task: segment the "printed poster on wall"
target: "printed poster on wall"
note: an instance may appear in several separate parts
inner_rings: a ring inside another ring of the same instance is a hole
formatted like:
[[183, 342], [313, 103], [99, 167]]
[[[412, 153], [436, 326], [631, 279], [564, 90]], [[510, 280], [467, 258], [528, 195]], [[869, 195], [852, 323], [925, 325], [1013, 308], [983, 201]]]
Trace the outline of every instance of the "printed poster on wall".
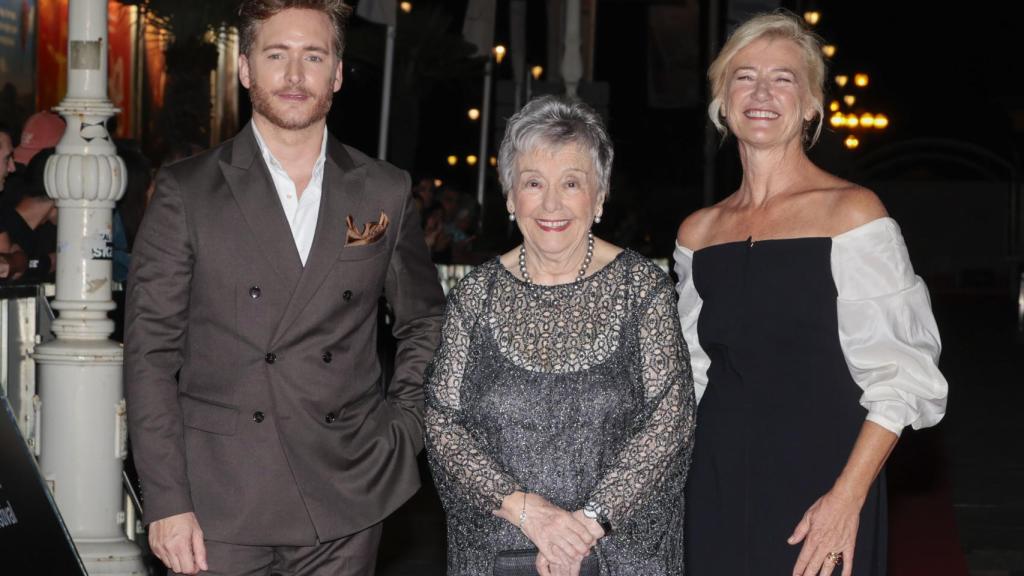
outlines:
[[36, 14], [36, 0], [0, 0], [0, 121], [16, 128], [20, 126], [28, 115], [34, 112], [35, 96], [35, 52], [36, 32], [35, 28]]

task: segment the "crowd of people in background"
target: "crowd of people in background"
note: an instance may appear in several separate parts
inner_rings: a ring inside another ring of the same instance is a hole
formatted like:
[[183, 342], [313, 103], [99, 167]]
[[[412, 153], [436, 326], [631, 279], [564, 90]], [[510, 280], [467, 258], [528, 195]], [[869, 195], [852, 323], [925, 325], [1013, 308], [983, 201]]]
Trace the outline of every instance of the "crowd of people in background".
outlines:
[[[58, 209], [55, 202], [48, 194], [45, 184], [46, 161], [56, 153], [56, 148], [65, 130], [65, 121], [58, 115], [49, 111], [40, 111], [29, 117], [20, 131], [11, 126], [0, 124], [0, 281], [54, 282], [56, 273]], [[118, 156], [125, 162], [125, 190], [115, 207], [109, 241], [113, 249], [113, 281], [125, 283], [130, 263], [132, 245], [153, 191], [153, 180], [157, 167], [143, 151], [137, 140], [116, 140], [115, 144]], [[203, 148], [194, 143], [169, 144], [162, 156], [162, 163], [171, 162], [199, 153]]]
[[[56, 153], [56, 147], [65, 129], [65, 121], [52, 111], [41, 111], [31, 116], [19, 132], [12, 126], [0, 123], [0, 281], [54, 282], [56, 273], [57, 225], [58, 211], [54, 200], [48, 196], [44, 180], [47, 160]], [[488, 256], [480, 253], [478, 241], [480, 209], [475, 197], [452, 185], [444, 184], [427, 175], [413, 182], [412, 191], [432, 260], [437, 263], [476, 264]], [[117, 140], [117, 153], [125, 163], [126, 188], [114, 211], [110, 241], [113, 249], [113, 281], [123, 283], [127, 278], [134, 239], [153, 192], [154, 177], [159, 166], [198, 154], [204, 147], [190, 143], [170, 143], [161, 155], [161, 163], [153, 163], [136, 140]]]
[[51, 278], [56, 267], [56, 230], [57, 210], [53, 200], [47, 196], [43, 180], [46, 162], [64, 131], [64, 121], [54, 113], [42, 112], [29, 117], [23, 128], [17, 146], [12, 146], [15, 140], [13, 131], [3, 131], [3, 165], [0, 181], [0, 277], [10, 279], [43, 280]]
[[475, 264], [483, 260], [478, 251], [479, 247], [477, 242], [479, 231], [478, 227], [480, 211], [479, 205], [474, 197], [451, 185], [438, 185], [434, 178], [427, 176], [422, 176], [413, 185], [413, 197], [419, 210], [426, 242], [431, 254], [431, 259], [436, 263]]

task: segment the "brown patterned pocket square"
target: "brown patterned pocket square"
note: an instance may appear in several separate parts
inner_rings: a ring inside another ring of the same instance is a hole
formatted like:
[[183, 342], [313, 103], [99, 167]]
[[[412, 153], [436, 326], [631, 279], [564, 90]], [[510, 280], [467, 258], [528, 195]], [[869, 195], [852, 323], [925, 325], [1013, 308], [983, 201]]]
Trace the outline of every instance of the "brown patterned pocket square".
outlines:
[[354, 219], [350, 214], [346, 219], [347, 228], [346, 247], [359, 246], [367, 245], [375, 242], [384, 236], [389, 224], [388, 216], [382, 210], [378, 222], [366, 222], [361, 231], [356, 227]]

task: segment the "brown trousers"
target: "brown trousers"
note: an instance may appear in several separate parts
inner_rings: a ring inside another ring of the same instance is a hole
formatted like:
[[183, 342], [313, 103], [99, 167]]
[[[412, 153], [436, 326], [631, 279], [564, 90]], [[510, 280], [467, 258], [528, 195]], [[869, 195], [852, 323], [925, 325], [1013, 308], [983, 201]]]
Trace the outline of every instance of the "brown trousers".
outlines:
[[343, 538], [306, 547], [300, 546], [247, 546], [206, 540], [207, 562], [211, 570], [199, 573], [205, 576], [374, 576], [376, 560], [383, 525], [379, 523], [371, 527]]

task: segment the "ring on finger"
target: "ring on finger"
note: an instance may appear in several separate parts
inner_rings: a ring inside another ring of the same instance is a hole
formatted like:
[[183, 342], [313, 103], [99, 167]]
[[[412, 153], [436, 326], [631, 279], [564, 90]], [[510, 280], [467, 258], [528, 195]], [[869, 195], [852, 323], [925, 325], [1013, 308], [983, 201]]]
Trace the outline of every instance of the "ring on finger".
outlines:
[[830, 562], [835, 566], [842, 564], [843, 560], [843, 552], [829, 552], [826, 556], [826, 560]]

